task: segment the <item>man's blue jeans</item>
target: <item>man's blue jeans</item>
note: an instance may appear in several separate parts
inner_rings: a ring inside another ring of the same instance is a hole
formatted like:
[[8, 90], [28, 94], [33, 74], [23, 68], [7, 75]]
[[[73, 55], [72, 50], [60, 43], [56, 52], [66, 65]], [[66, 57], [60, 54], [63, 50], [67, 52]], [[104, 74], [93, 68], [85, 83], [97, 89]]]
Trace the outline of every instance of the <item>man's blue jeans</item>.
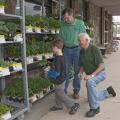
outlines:
[[106, 74], [105, 70], [103, 71], [101, 71], [98, 75], [94, 77], [90, 80], [88, 80], [86, 84], [87, 84], [87, 88], [88, 98], [90, 109], [95, 109], [99, 107], [100, 106], [99, 102], [109, 97], [109, 92], [108, 94], [107, 90], [102, 91], [98, 92], [97, 92], [96, 88], [97, 84], [98, 84], [104, 80], [106, 79]]
[[66, 78], [65, 87], [65, 91], [67, 94], [68, 85], [69, 87], [70, 73], [71, 67], [72, 65], [74, 69], [74, 73], [73, 88], [74, 92], [77, 93], [80, 91], [80, 80], [78, 79], [79, 65], [79, 61], [80, 51], [80, 47], [78, 47], [74, 48], [70, 49], [72, 48], [64, 48], [64, 56], [66, 64]]

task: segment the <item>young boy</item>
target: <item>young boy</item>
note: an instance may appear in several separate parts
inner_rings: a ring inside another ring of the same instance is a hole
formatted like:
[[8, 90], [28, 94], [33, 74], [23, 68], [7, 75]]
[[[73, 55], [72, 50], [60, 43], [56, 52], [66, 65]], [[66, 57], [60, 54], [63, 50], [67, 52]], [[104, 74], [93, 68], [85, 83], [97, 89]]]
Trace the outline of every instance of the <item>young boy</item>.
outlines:
[[65, 94], [64, 89], [64, 83], [66, 76], [65, 69], [66, 71], [65, 67], [65, 63], [64, 58], [62, 51], [63, 47], [63, 41], [60, 39], [58, 38], [52, 42], [52, 49], [55, 56], [53, 64], [51, 68], [52, 70], [56, 71], [60, 74], [57, 78], [51, 79], [52, 83], [55, 84], [55, 104], [56, 102], [55, 107], [54, 105], [51, 109], [50, 107], [50, 111], [64, 110], [63, 109], [63, 103], [66, 106], [69, 111], [69, 115], [70, 114], [72, 115], [76, 113], [79, 107], [79, 104], [74, 102], [71, 98], [66, 95], [68, 94]]

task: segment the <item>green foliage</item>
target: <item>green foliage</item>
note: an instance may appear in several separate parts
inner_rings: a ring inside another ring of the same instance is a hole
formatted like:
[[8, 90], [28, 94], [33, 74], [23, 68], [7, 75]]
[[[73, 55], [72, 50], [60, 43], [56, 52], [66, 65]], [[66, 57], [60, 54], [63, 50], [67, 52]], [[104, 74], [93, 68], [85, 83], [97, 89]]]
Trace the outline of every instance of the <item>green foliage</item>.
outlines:
[[0, 0], [0, 6], [5, 6], [5, 0]]
[[45, 67], [50, 65], [50, 62], [49, 62], [45, 59], [39, 62], [39, 64], [40, 67]]
[[2, 59], [0, 59], [0, 67], [4, 68], [9, 67], [9, 62], [5, 61]]
[[[48, 87], [52, 85], [52, 84], [48, 78], [40, 77], [35, 77], [33, 78], [29, 78], [28, 80], [29, 92], [29, 96], [33, 96], [33, 95], [38, 93], [43, 90], [43, 89]], [[22, 79], [14, 78], [13, 80], [12, 78], [12, 83], [11, 83], [7, 86], [5, 90], [5, 94], [8, 96], [17, 97], [15, 96], [19, 97], [23, 97], [23, 93], [24, 95], [23, 90]]]
[[0, 34], [2, 35], [6, 35], [6, 31], [8, 31], [7, 26], [6, 28], [5, 22], [1, 21], [0, 22]]
[[0, 34], [2, 34], [6, 36], [6, 38], [13, 38], [17, 33], [17, 29], [18, 31], [19, 27], [17, 23], [7, 22], [1, 21], [0, 24]]
[[52, 52], [51, 51], [50, 44], [50, 42], [44, 42], [46, 43], [42, 42], [33, 42], [28, 44], [27, 45], [27, 56], [31, 56], [39, 54], [48, 53]]
[[50, 19], [49, 17], [49, 28], [58, 29], [60, 28], [60, 24], [58, 20], [55, 20], [55, 19], [51, 17]]
[[31, 25], [35, 27], [38, 27], [46, 29], [52, 29], [50, 28], [58, 29], [60, 26], [59, 21], [54, 19], [55, 18], [49, 17], [51, 18], [47, 17], [42, 17], [38, 15], [32, 16], [28, 15], [30, 16], [26, 16], [26, 26]]
[[8, 30], [6, 31], [7, 35], [7, 38], [12, 38], [17, 34], [17, 30], [19, 26], [15, 23], [8, 22], [7, 21], [6, 26]]
[[28, 15], [27, 17], [26, 15], [26, 24], [27, 26], [32, 25], [33, 21], [33, 16]]
[[48, 87], [51, 86], [51, 83], [49, 79], [41, 77], [37, 77], [35, 78], [29, 78], [29, 95], [32, 96], [34, 94], [36, 94], [43, 90], [43, 89]]
[[10, 111], [11, 111], [11, 108], [6, 105], [0, 103], [0, 117]]
[[[43, 41], [39, 42], [34, 41], [27, 43], [27, 44], [26, 48], [27, 47], [26, 51], [27, 55], [27, 57], [39, 54], [48, 53], [52, 52], [50, 45], [50, 42], [46, 42], [44, 43]], [[20, 57], [21, 55], [21, 45], [18, 43], [14, 44], [9, 44], [4, 46], [5, 55], [8, 57]]]
[[23, 87], [22, 80], [17, 78], [13, 78], [11, 84], [10, 83], [8, 87], [7, 85], [7, 88], [5, 90], [5, 94], [8, 96], [17, 97], [15, 96], [19, 97], [23, 97]]
[[46, 42], [43, 44], [44, 48], [44, 53], [48, 53], [52, 52], [51, 46], [51, 42]]
[[8, 44], [4, 46], [5, 55], [8, 57], [21, 57], [21, 45], [18, 43], [14, 44]]

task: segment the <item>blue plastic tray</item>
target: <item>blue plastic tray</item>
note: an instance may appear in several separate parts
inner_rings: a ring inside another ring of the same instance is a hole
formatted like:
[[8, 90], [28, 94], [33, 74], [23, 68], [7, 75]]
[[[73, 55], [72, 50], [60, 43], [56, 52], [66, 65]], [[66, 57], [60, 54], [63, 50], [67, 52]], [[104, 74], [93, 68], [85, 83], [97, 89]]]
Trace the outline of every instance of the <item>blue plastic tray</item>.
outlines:
[[49, 78], [54, 78], [54, 79], [58, 77], [58, 76], [61, 74], [56, 71], [49, 71], [47, 75]]

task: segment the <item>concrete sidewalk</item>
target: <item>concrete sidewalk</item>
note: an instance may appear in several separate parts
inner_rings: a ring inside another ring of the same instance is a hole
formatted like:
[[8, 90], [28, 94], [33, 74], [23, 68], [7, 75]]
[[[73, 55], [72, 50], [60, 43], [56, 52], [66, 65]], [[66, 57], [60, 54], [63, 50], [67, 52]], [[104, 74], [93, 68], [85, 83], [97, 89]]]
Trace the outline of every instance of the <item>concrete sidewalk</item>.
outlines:
[[[85, 113], [89, 110], [89, 106], [88, 106], [86, 90], [85, 83], [83, 80], [82, 85], [82, 86], [80, 94], [80, 98], [79, 102], [80, 104], [80, 108], [76, 114], [72, 116], [69, 115], [67, 110], [65, 108], [63, 111], [51, 112], [48, 111], [49, 107], [53, 106], [54, 104], [54, 94], [47, 96], [44, 100], [40, 101], [39, 101], [35, 104], [33, 106], [30, 113], [27, 113], [25, 116], [25, 120], [80, 120], [89, 120], [87, 119], [96, 120], [119, 120], [120, 112], [120, 51], [119, 51], [115, 53], [110, 54], [112, 55], [107, 55], [107, 57], [105, 60], [106, 67], [108, 74], [108, 79], [107, 79], [98, 86], [98, 90], [102, 90], [106, 88], [110, 85], [112, 85], [115, 89], [117, 93], [117, 97], [115, 98], [110, 98], [102, 102], [101, 103], [101, 110], [100, 114], [97, 115], [93, 118], [87, 118], [85, 117]], [[72, 87], [70, 87], [69, 90], [69, 94], [72, 94]], [[71, 84], [70, 86], [72, 86]]]

